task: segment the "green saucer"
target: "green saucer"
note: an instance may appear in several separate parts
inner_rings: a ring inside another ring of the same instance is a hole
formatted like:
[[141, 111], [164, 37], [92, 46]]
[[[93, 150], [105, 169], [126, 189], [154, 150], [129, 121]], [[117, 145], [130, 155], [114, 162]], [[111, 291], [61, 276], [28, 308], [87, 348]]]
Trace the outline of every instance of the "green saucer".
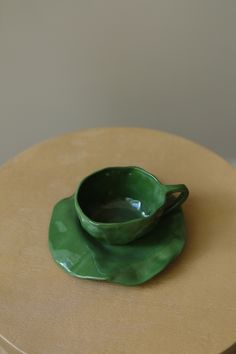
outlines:
[[105, 244], [98, 241], [89, 235], [81, 226], [77, 215], [74, 206], [73, 196], [60, 201], [55, 205], [52, 216], [49, 231], [49, 244], [50, 250], [54, 259], [65, 271], [74, 276], [91, 279], [108, 281], [132, 286], [143, 283], [165, 269], [168, 264], [181, 253], [185, 243], [185, 237], [186, 233], [185, 229], [184, 218], [181, 208], [176, 209], [162, 218], [155, 229], [142, 238], [123, 246]]

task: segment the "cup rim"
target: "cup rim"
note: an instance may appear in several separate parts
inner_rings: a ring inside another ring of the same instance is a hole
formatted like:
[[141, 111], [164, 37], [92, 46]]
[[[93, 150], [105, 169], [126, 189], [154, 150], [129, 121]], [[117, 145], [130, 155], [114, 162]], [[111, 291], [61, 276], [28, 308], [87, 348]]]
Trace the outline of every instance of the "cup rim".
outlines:
[[163, 203], [160, 207], [148, 216], [144, 218], [143, 217], [131, 219], [131, 220], [120, 222], [102, 222], [96, 221], [91, 218], [86, 214], [84, 212], [80, 206], [78, 200], [77, 196], [81, 186], [86, 180], [88, 178], [100, 172], [103, 172], [108, 170], [117, 169], [131, 169], [138, 170], [154, 179], [161, 187], [165, 186], [151, 173], [147, 171], [143, 168], [137, 166], [133, 166], [127, 165], [129, 166], [111, 166], [100, 169], [88, 175], [81, 180], [78, 185], [75, 193], [74, 194], [74, 202], [76, 213], [80, 218], [80, 214], [89, 221], [91, 225], [97, 226], [110, 227], [118, 224], [121, 225], [126, 225], [143, 220], [148, 220], [152, 218], [156, 213], [162, 209], [165, 204], [166, 200], [166, 194], [164, 194]]

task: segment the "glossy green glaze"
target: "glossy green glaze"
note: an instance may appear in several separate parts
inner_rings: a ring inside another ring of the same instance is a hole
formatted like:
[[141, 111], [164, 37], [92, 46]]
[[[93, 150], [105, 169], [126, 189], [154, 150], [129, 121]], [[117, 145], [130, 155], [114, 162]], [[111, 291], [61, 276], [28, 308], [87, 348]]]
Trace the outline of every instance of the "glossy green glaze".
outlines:
[[[75, 207], [82, 226], [88, 233], [98, 240], [111, 244], [126, 244], [141, 237], [156, 227], [161, 215], [172, 211], [185, 201], [188, 196], [188, 190], [186, 186], [182, 184], [178, 185], [167, 185], [161, 184], [159, 180], [148, 172], [141, 168], [137, 167], [110, 167], [102, 170], [98, 171], [87, 177], [81, 182], [75, 195]], [[181, 193], [177, 198], [171, 198], [172, 193]]]
[[160, 272], [176, 257], [181, 253], [185, 243], [185, 229], [183, 213], [181, 209], [177, 208], [166, 215], [162, 217], [157, 227], [150, 232], [146, 237], [138, 239], [127, 245], [120, 246], [103, 243], [90, 236], [81, 226], [74, 207], [74, 196], [62, 200], [54, 207], [49, 230], [49, 244], [50, 250], [55, 261], [67, 272], [74, 276], [91, 279], [104, 280], [131, 286], [141, 284]]

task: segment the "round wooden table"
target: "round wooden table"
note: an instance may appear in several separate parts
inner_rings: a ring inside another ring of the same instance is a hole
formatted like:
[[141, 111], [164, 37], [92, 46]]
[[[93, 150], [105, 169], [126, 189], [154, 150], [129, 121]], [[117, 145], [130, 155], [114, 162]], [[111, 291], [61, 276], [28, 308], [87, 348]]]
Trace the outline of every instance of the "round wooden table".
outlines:
[[[8, 345], [12, 352], [18, 352], [16, 348], [30, 354], [140, 354], [177, 354], [218, 354], [233, 344], [236, 339], [236, 170], [221, 158], [204, 148], [180, 137], [153, 130], [134, 128], [105, 128], [77, 132], [58, 137], [35, 146], [14, 158], [0, 168], [0, 235], [1, 239], [0, 328], [2, 336], [2, 351]], [[79, 180], [93, 171], [110, 165], [138, 165], [153, 173], [165, 183], [184, 183], [190, 188], [190, 196], [184, 206], [188, 235], [187, 244], [182, 255], [162, 273], [141, 286], [129, 287], [103, 282], [74, 278], [65, 273], [55, 264], [48, 250], [48, 227], [53, 206], [59, 200], [72, 194]]]

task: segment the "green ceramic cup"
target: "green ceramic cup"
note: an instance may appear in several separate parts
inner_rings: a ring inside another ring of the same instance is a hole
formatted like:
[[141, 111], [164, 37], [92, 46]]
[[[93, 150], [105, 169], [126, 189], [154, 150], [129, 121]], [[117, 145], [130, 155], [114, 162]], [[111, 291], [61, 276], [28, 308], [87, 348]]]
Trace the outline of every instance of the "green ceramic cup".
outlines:
[[[182, 184], [176, 185], [164, 185], [153, 175], [141, 168], [137, 167], [108, 167], [92, 174], [82, 180], [74, 196], [75, 208], [81, 224], [84, 229], [92, 236], [100, 241], [118, 245], [127, 244], [138, 238], [143, 236], [155, 227], [160, 217], [172, 211], [183, 203], [187, 199], [189, 192], [186, 186]], [[174, 197], [174, 193], [178, 193], [178, 197]]]

